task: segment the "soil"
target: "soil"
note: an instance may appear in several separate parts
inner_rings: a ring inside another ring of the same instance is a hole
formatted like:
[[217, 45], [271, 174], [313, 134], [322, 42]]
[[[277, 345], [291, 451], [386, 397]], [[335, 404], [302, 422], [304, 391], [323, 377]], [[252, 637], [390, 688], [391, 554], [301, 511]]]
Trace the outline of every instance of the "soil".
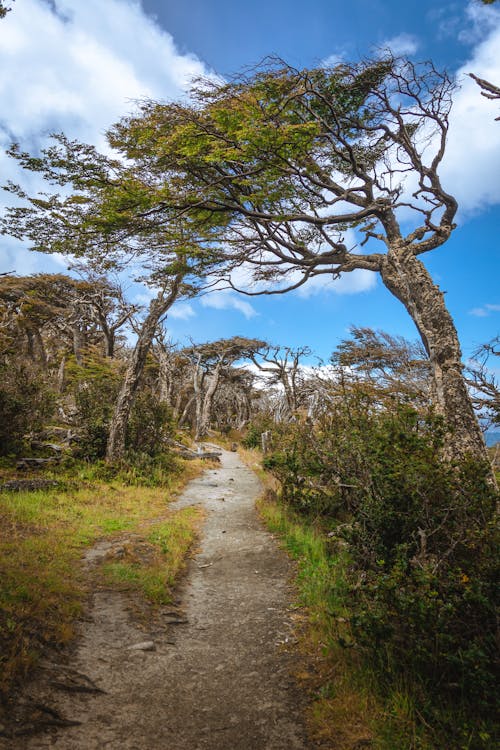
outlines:
[[[294, 593], [290, 586], [291, 563], [259, 521], [254, 503], [261, 490], [258, 478], [234, 452], [222, 451], [220, 468], [208, 470], [201, 477], [191, 482], [173, 508], [201, 504], [207, 512], [199, 552], [192, 560], [176, 607], [164, 607], [146, 625], [134, 614], [130, 599], [124, 593], [96, 588], [75, 651], [68, 665], [48, 663], [29, 687], [22, 701], [36, 716], [32, 727], [51, 725], [35, 734], [0, 740], [0, 748], [12, 750], [210, 750], [304, 750], [313, 746], [306, 738], [303, 716], [305, 698], [293, 680], [298, 658], [294, 644]], [[109, 550], [109, 543], [96, 546], [87, 557], [87, 565], [94, 566]], [[25, 718], [18, 731], [30, 731]]]

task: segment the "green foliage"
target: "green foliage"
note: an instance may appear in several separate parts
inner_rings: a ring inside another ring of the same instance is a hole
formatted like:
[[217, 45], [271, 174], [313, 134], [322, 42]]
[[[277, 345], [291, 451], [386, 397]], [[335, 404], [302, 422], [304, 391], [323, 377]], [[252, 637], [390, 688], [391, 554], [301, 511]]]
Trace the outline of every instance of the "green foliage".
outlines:
[[119, 369], [115, 361], [90, 353], [83, 365], [78, 365], [72, 357], [67, 367], [68, 390], [73, 392], [76, 410], [75, 418], [80, 439], [76, 453], [77, 457], [92, 460], [98, 460], [105, 456], [110, 421], [118, 392], [119, 384]]
[[165, 450], [165, 443], [166, 439], [173, 436], [174, 430], [174, 424], [171, 408], [166, 404], [158, 401], [157, 396], [150, 390], [144, 390], [137, 395], [132, 411], [127, 430], [127, 445], [129, 450], [151, 456], [157, 456]]
[[253, 448], [261, 448], [261, 434], [271, 429], [274, 425], [272, 417], [266, 414], [257, 414], [251, 421], [247, 427], [246, 433], [242, 441], [243, 446], [250, 449]]
[[495, 676], [496, 660], [496, 582], [499, 576], [498, 535], [494, 522], [497, 496], [488, 480], [488, 467], [470, 460], [451, 466], [440, 458], [445, 430], [441, 420], [430, 414], [423, 415], [405, 406], [388, 411], [370, 408], [370, 398], [349, 394], [314, 426], [305, 420], [276, 430], [274, 440], [279, 449], [265, 460], [265, 464], [281, 481], [285, 502], [308, 517], [319, 516], [332, 525], [342, 521], [331, 534], [332, 542], [348, 543], [350, 562], [341, 608], [332, 607], [332, 615], [340, 616], [348, 607], [352, 642], [376, 675], [381, 691], [389, 697], [397, 687], [408, 695], [419, 721], [432, 727], [434, 747], [463, 748], [494, 747], [492, 722], [496, 706]]
[[19, 454], [23, 445], [23, 436], [30, 431], [35, 431], [43, 426], [44, 421], [52, 415], [55, 404], [55, 394], [40, 371], [28, 363], [16, 358], [0, 366], [0, 455]]

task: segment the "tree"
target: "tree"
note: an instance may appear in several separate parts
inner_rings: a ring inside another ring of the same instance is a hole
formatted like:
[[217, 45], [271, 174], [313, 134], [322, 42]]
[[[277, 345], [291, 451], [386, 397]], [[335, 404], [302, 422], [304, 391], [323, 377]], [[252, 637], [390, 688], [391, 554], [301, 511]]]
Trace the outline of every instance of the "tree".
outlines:
[[125, 451], [126, 437], [127, 428], [135, 397], [149, 352], [159, 324], [161, 319], [180, 295], [185, 273], [181, 270], [169, 283], [165, 285], [151, 303], [147, 314], [138, 332], [137, 339], [128, 363], [119, 392], [111, 422], [106, 452], [106, 459], [111, 462], [121, 459]]
[[11, 8], [6, 6], [3, 0], [0, 0], [0, 19], [4, 18], [9, 11], [10, 13]]
[[[500, 87], [486, 80], [479, 77], [471, 73], [469, 75], [477, 84], [481, 90], [481, 95], [486, 98], [492, 100], [500, 100]], [[484, 5], [491, 5], [497, 2], [497, 0], [479, 0]], [[500, 121], [500, 117], [496, 117], [495, 120]]]
[[266, 346], [264, 350], [260, 352], [258, 357], [252, 355], [252, 361], [259, 370], [269, 376], [271, 385], [280, 384], [284, 391], [286, 409], [285, 407], [286, 418], [293, 417], [300, 404], [300, 387], [303, 381], [303, 377], [300, 368], [300, 358], [311, 354], [310, 348], [306, 346], [297, 348], [274, 346]]
[[400, 336], [393, 336], [383, 331], [376, 331], [367, 327], [351, 326], [350, 337], [341, 341], [331, 358], [332, 363], [347, 372], [350, 379], [369, 386], [384, 399], [396, 399], [398, 403], [407, 403], [415, 408], [428, 407], [431, 401], [431, 377], [429, 360], [421, 343], [411, 342]]
[[[142, 373], [160, 321], [178, 297], [194, 295], [203, 285], [207, 274], [219, 261], [210, 244], [210, 226], [206, 232], [199, 230], [189, 218], [175, 215], [168, 208], [168, 203], [162, 203], [162, 210], [150, 209], [148, 202], [151, 189], [162, 190], [157, 176], [142, 159], [130, 160], [103, 155], [92, 146], [67, 139], [64, 135], [56, 135], [51, 146], [34, 158], [14, 144], [10, 152], [26, 169], [41, 174], [50, 185], [65, 188], [62, 194], [58, 193], [29, 196], [20, 186], [9, 184], [6, 189], [23, 198], [24, 204], [10, 209], [2, 220], [2, 232], [18, 238], [31, 241], [31, 248], [43, 252], [70, 254], [84, 260], [86, 265], [101, 274], [110, 270], [121, 271], [128, 267], [134, 268], [136, 279], [157, 290], [148, 312], [137, 331], [137, 340], [126, 370], [111, 422], [106, 456], [108, 461], [120, 460], [125, 450], [126, 428]], [[102, 326], [102, 316], [94, 298], [92, 305]], [[111, 328], [107, 335], [108, 349], [113, 340]], [[114, 138], [114, 144], [118, 151], [119, 145]]]
[[[362, 268], [379, 274], [387, 289], [404, 305], [418, 329], [431, 366], [436, 407], [449, 425], [445, 454], [454, 459], [469, 453], [486, 460], [486, 449], [462, 372], [461, 353], [457, 332], [443, 296], [421, 260], [425, 254], [442, 246], [455, 228], [456, 200], [443, 188], [438, 171], [444, 155], [454, 83], [429, 63], [419, 65], [390, 57], [358, 64], [298, 71], [280, 62], [259, 69], [246, 77], [229, 83], [203, 81], [194, 89], [192, 103], [160, 104], [146, 101], [139, 114], [125, 119], [112, 130], [111, 139], [121, 143], [128, 157], [147, 161], [150, 169], [165, 176], [161, 190], [149, 192], [148, 208], [161, 214], [166, 186], [170, 186], [168, 205], [202, 223], [212, 222], [225, 244], [227, 260], [253, 268], [253, 280], [261, 286], [245, 293], [279, 293], [296, 288], [321, 273], [335, 278]], [[356, 232], [356, 245], [348, 248], [345, 238], [347, 228]]]
[[27, 277], [8, 275], [0, 279], [0, 303], [6, 317], [18, 335], [17, 346], [22, 346], [31, 360], [40, 362], [45, 368], [59, 366], [61, 358], [70, 353], [81, 363], [83, 351], [88, 346], [101, 344], [105, 332], [101, 326], [101, 322], [94, 313], [95, 299], [99, 298], [110, 316], [117, 305], [116, 292], [104, 279], [81, 280], [62, 274], [48, 274], [42, 273]]
[[[471, 73], [469, 76], [477, 83], [481, 90], [481, 95], [486, 98], [492, 100], [500, 100], [500, 88], [492, 83], [475, 75]], [[500, 122], [500, 116], [494, 119]]]
[[182, 351], [184, 356], [192, 362], [192, 371], [195, 408], [195, 439], [200, 440], [207, 436], [210, 425], [213, 401], [223, 373], [234, 363], [242, 359], [250, 358], [261, 348], [266, 345], [264, 341], [236, 336], [229, 339], [222, 339], [217, 341], [199, 345], [195, 345]]
[[480, 346], [473, 354], [472, 358], [468, 365], [466, 373], [468, 382], [472, 390], [474, 402], [482, 417], [483, 421], [490, 425], [500, 425], [500, 385], [499, 380], [494, 371], [488, 367], [490, 357], [500, 357], [500, 336], [496, 336], [489, 342]]

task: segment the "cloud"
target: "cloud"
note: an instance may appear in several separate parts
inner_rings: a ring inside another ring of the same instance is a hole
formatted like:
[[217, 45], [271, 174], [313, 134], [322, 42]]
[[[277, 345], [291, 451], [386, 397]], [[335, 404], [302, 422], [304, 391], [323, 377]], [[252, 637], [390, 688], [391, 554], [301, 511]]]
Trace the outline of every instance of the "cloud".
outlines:
[[377, 274], [363, 269], [359, 269], [349, 273], [342, 274], [339, 279], [334, 279], [330, 276], [326, 275], [321, 275], [313, 277], [301, 287], [298, 288], [297, 295], [303, 298], [308, 298], [321, 292], [329, 292], [342, 295], [351, 294], [355, 294], [373, 289], [377, 282]]
[[333, 68], [345, 61], [345, 53], [333, 53], [320, 61], [319, 67], [324, 68]]
[[486, 304], [482, 307], [477, 307], [470, 310], [468, 314], [478, 317], [488, 317], [492, 313], [496, 312], [500, 312], [500, 304]]
[[255, 317], [258, 314], [252, 305], [229, 291], [223, 290], [218, 290], [209, 293], [201, 298], [201, 302], [202, 306], [219, 310], [233, 309], [239, 311], [248, 319]]
[[178, 320], [182, 320], [186, 321], [196, 316], [196, 313], [193, 308], [190, 304], [185, 302], [175, 304], [168, 312], [168, 317]]
[[415, 54], [419, 47], [419, 42], [416, 36], [406, 33], [401, 33], [398, 35], [390, 38], [384, 41], [380, 46], [381, 53], [385, 50], [389, 50], [396, 56], [410, 56]]
[[103, 130], [132, 107], [132, 100], [147, 97], [171, 98], [179, 96], [186, 88], [193, 77], [207, 72], [202, 63], [193, 56], [179, 54], [171, 37], [144, 14], [139, 3], [131, 0], [84, 0], [56, 0], [53, 10], [44, 0], [23, 0], [2, 23], [2, 44], [0, 48], [0, 91], [4, 128], [18, 138], [36, 136], [41, 132], [60, 128], [71, 136], [90, 140], [95, 143], [103, 140]]
[[[500, 12], [495, 12], [494, 16], [489, 17], [483, 28], [483, 41], [474, 49], [471, 58], [457, 71], [457, 80], [462, 88], [456, 93], [451, 115], [447, 147], [441, 170], [443, 186], [457, 198], [462, 212], [472, 214], [500, 202], [500, 124], [494, 120], [500, 114], [499, 101], [491, 101], [482, 96], [479, 87], [467, 74], [472, 73], [495, 84], [500, 85]], [[492, 17], [496, 23], [492, 27]]]
[[[179, 53], [171, 36], [147, 17], [136, 0], [32, 0], [21, 0], [1, 23], [0, 68], [0, 171], [2, 184], [9, 180], [22, 183], [31, 194], [43, 188], [37, 176], [22, 173], [14, 162], [3, 153], [13, 140], [18, 140], [27, 151], [35, 152], [46, 143], [49, 132], [65, 132], [69, 137], [92, 143], [101, 149], [106, 148], [105, 129], [134, 108], [134, 100], [146, 98], [169, 99], [181, 97], [193, 77], [210, 73], [194, 55]], [[0, 259], [6, 271], [13, 267], [22, 273], [51, 268], [50, 260], [45, 256], [31, 255], [21, 244], [10, 241], [2, 244]]]
[[489, 29], [493, 29], [498, 26], [499, 13], [498, 8], [491, 5], [485, 5], [474, 0], [467, 5], [465, 12], [465, 21], [464, 26], [458, 34], [458, 40], [465, 44], [475, 44], [479, 42], [484, 38], [485, 32]]

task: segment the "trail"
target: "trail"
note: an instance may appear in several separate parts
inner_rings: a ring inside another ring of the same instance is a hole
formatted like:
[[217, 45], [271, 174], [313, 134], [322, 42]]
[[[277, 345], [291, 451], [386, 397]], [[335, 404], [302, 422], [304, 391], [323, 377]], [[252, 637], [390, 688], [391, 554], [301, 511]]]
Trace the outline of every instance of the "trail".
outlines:
[[[296, 689], [292, 675], [296, 659], [289, 645], [293, 637], [289, 561], [257, 519], [254, 502], [260, 491], [259, 481], [234, 452], [223, 451], [220, 468], [206, 471], [203, 476], [191, 482], [173, 508], [202, 503], [207, 513], [199, 554], [192, 560], [181, 595], [181, 611], [166, 607], [160, 614], [163, 624], [144, 632], [130, 615], [127, 598], [116, 591], [96, 591], [71, 667], [89, 677], [103, 693], [91, 694], [50, 689], [49, 696], [35, 693], [43, 688], [34, 686], [32, 698], [51, 704], [63, 717], [81, 722], [78, 726], [49, 730], [36, 736], [20, 738], [0, 746], [15, 750], [103, 750], [305, 750], [308, 746], [302, 721], [302, 697]], [[154, 650], [129, 649], [147, 641]]]

